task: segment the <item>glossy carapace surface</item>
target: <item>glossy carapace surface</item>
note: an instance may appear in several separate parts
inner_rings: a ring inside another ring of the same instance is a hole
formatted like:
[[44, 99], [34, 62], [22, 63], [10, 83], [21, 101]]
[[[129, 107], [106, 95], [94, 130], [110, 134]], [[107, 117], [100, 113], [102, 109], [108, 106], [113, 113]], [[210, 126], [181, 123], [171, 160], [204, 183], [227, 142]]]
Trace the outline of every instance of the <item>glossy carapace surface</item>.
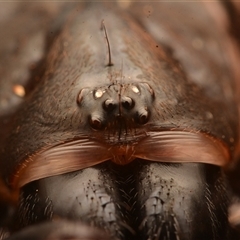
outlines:
[[[233, 104], [234, 98], [231, 80], [231, 70], [227, 63], [223, 61], [219, 62], [212, 59], [207, 49], [202, 61], [207, 58], [221, 73], [203, 69], [212, 73], [209, 79], [203, 78], [201, 83], [209, 90], [204, 92], [204, 87], [197, 85], [197, 79], [192, 80], [190, 75], [176, 63], [173, 57], [132, 19], [127, 12], [121, 11], [113, 5], [107, 13], [105, 4], [92, 3], [81, 10], [81, 6], [78, 11], [73, 10], [63, 26], [59, 35], [54, 42], [46, 58], [46, 69], [40, 82], [30, 94], [16, 116], [11, 133], [6, 141], [6, 146], [3, 150], [1, 163], [4, 177], [14, 175], [13, 185], [21, 185], [32, 180], [55, 174], [76, 170], [111, 159], [121, 164], [126, 164], [134, 158], [138, 157], [150, 160], [178, 162], [190, 162], [194, 161], [224, 165], [229, 162], [235, 142], [237, 123], [235, 118], [237, 111]], [[108, 66], [108, 52], [105, 36], [101, 28], [102, 18], [107, 26], [108, 36], [111, 42], [111, 51], [113, 66]], [[206, 147], [213, 153], [203, 155], [201, 159], [195, 160], [194, 152], [201, 151]], [[221, 55], [225, 48], [217, 42], [213, 42]], [[227, 92], [222, 87], [227, 83], [229, 87]], [[33, 176], [23, 176], [33, 171]], [[107, 109], [109, 105], [115, 109]], [[97, 156], [91, 155], [97, 151]], [[43, 167], [49, 170], [47, 174]], [[52, 165], [52, 172], [48, 167]], [[228, 150], [225, 145], [230, 145]]]

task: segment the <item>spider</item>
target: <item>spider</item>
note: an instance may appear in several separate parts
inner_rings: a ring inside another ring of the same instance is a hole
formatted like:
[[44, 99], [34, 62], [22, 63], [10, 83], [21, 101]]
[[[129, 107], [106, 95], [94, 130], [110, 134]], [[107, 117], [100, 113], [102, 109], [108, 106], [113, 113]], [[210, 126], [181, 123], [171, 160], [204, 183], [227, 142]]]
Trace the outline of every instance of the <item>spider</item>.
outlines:
[[238, 157], [239, 143], [239, 66], [240, 58], [238, 25], [239, 5], [230, 1], [226, 3], [216, 2], [209, 3], [199, 2], [142, 2], [128, 1], [98, 2], [93, 1], [77, 3], [1, 3], [0, 31], [1, 35], [0, 98], [0, 157], [0, 194], [1, 226], [0, 239], [115, 239], [194, 240], [198, 239], [215, 240], [239, 239], [238, 227], [239, 177]]

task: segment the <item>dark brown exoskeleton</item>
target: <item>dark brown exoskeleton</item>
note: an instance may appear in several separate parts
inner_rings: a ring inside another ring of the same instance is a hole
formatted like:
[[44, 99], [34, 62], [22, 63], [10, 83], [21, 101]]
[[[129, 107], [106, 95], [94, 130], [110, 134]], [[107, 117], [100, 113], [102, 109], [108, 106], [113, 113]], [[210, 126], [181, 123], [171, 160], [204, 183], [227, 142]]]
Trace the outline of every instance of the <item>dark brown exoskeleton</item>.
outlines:
[[[4, 87], [15, 86], [15, 93], [22, 94], [13, 73], [7, 85], [1, 78], [1, 109], [0, 171], [1, 175], [0, 192], [2, 231], [0, 238], [19, 239], [104, 239], [215, 240], [230, 240], [239, 239], [239, 234], [231, 228], [228, 219], [228, 208], [235, 199], [222, 169], [235, 164], [238, 154], [239, 128], [238, 93], [239, 77], [238, 64], [240, 59], [237, 44], [227, 31], [227, 12], [220, 3], [133, 3], [115, 3], [91, 2], [93, 3], [47, 5], [42, 11], [47, 16], [39, 36], [34, 31], [40, 23], [36, 23], [27, 41], [31, 43], [30, 50], [35, 50], [36, 44], [30, 40], [49, 33], [45, 40], [47, 45], [38, 45], [39, 53], [35, 69], [28, 70], [30, 62], [22, 60], [32, 51], [25, 51], [29, 45], [22, 43], [23, 50], [19, 54], [19, 69], [25, 73], [26, 96], [20, 104], [16, 97], [5, 91]], [[2, 76], [10, 76], [13, 67], [3, 58], [9, 70], [2, 70]], [[46, 19], [55, 23], [48, 29]], [[19, 49], [9, 55], [15, 56]], [[36, 10], [30, 8], [26, 13]]]

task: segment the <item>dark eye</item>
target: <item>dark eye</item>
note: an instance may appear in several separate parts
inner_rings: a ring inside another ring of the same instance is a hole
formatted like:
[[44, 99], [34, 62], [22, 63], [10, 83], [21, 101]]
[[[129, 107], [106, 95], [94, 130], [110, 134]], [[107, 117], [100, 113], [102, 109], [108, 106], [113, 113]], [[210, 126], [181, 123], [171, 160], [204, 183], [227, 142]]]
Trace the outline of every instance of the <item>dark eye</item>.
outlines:
[[122, 105], [125, 109], [129, 110], [133, 108], [135, 104], [134, 100], [132, 98], [128, 97], [123, 97], [122, 100]]
[[98, 130], [102, 128], [103, 126], [100, 116], [94, 115], [92, 116], [91, 116], [89, 121], [90, 125], [93, 129]]
[[142, 125], [147, 123], [149, 118], [149, 112], [145, 109], [144, 109], [140, 112], [139, 112], [137, 117], [136, 118], [136, 122]]
[[88, 89], [84, 88], [82, 89], [81, 89], [77, 97], [77, 102], [80, 106], [81, 105], [84, 97], [87, 93], [88, 91]]
[[109, 112], [113, 111], [116, 107], [116, 104], [113, 99], [108, 99], [103, 103], [103, 107], [105, 111]]

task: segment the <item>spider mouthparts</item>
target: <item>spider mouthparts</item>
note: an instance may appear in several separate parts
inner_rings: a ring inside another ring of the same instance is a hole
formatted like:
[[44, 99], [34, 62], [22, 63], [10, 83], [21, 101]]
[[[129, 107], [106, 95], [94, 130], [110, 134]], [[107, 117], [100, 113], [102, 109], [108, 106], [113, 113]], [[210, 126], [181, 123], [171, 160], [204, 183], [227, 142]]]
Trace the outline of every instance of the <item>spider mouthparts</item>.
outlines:
[[110, 151], [112, 156], [113, 156], [111, 160], [115, 163], [119, 165], [124, 165], [128, 164], [133, 161], [136, 157], [134, 155], [135, 151], [135, 147], [133, 145], [123, 144], [124, 145], [119, 145], [113, 146], [108, 150]]

